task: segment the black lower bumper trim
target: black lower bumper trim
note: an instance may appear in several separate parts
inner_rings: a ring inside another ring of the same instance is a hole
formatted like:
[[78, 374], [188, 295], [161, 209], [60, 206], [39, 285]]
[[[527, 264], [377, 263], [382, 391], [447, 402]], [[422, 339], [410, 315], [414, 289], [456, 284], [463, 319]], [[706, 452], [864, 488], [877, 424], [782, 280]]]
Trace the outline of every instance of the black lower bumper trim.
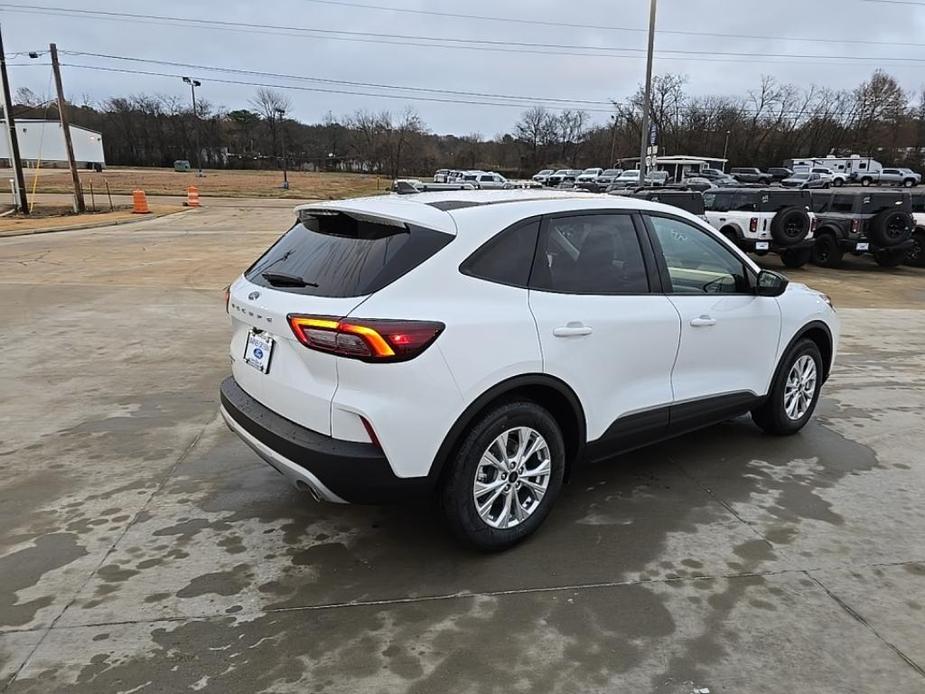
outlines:
[[395, 476], [387, 459], [379, 448], [373, 444], [338, 440], [303, 427], [271, 411], [241, 389], [231, 376], [222, 381], [220, 389], [221, 403], [230, 417], [242, 428], [267, 447], [308, 471], [339, 497], [351, 503], [372, 504], [395, 502], [424, 497], [432, 492], [432, 483], [427, 477], [401, 478]]

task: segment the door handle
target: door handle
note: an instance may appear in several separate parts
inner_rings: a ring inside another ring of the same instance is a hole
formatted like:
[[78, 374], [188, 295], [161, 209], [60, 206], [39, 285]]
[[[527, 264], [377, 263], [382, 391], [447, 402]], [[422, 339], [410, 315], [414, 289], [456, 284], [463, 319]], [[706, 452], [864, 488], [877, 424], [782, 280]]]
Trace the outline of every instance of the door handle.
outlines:
[[711, 317], [707, 315], [701, 315], [700, 317], [692, 319], [689, 324], [693, 327], [710, 327], [716, 325], [716, 320]]
[[559, 337], [565, 337], [584, 336], [592, 334], [593, 330], [590, 326], [586, 326], [578, 322], [571, 322], [564, 326], [555, 328], [553, 331], [554, 336]]

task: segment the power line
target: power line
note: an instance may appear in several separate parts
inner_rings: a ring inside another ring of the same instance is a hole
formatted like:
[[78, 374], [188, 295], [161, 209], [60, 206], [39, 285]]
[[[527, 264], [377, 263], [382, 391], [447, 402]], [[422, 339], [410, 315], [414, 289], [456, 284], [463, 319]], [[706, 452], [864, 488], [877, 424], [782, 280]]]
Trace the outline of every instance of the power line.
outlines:
[[[235, 31], [282, 33], [286, 35], [321, 35], [333, 40], [433, 48], [434, 47], [542, 55], [617, 58], [634, 58], [645, 49], [616, 47], [501, 41], [365, 32], [295, 27], [156, 15], [37, 6], [31, 7], [0, 2], [0, 8], [28, 14], [46, 14], [76, 17], [94, 17], [116, 21], [181, 24]], [[925, 64], [925, 58], [808, 54], [698, 50], [664, 49], [656, 53], [664, 60], [680, 60], [671, 56], [682, 56], [685, 61], [726, 62], [772, 62], [768, 59], [782, 59], [787, 63], [797, 60], [825, 61], [833, 65], [846, 60], [850, 64], [861, 64], [871, 61], [877, 64], [888, 62], [899, 64]], [[544, 50], [550, 48], [558, 48], [582, 51], [578, 53]], [[743, 61], [742, 58], [756, 58], [758, 61]], [[602, 54], [587, 51], [609, 51]]]
[[[223, 78], [209, 78], [210, 81], [216, 83], [312, 92], [398, 99], [458, 104], [510, 107], [522, 109], [528, 104], [499, 101], [480, 101], [422, 96], [412, 97], [400, 95], [375, 93], [317, 87], [311, 87], [229, 79]], [[80, 69], [98, 70], [106, 72], [165, 77], [180, 79], [183, 75], [176, 73], [171, 73], [71, 63], [60, 63], [64, 66]], [[613, 109], [586, 108], [581, 110], [606, 113], [612, 113]], [[546, 106], [553, 110], [569, 110], [563, 106]]]
[[379, 83], [350, 81], [291, 74], [257, 71], [235, 68], [203, 65], [163, 60], [79, 51], [61, 50], [60, 54], [171, 66], [204, 71], [221, 72], [272, 78], [334, 84], [356, 87], [379, 88], [384, 89], [465, 96], [527, 101], [532, 103], [541, 102], [556, 102], [573, 104], [612, 105], [613, 100], [599, 100], [530, 96], [419, 87]]
[[[559, 29], [562, 27], [608, 31], [647, 33], [645, 28], [558, 22], [530, 19], [467, 14], [385, 6], [335, 0], [302, 0], [306, 2], [333, 6], [452, 18], [505, 23], [511, 23], [552, 27]], [[764, 40], [773, 39], [787, 41], [842, 44], [846, 43], [868, 45], [923, 47], [923, 43], [866, 40], [784, 36], [759, 35], [656, 29], [656, 34], [681, 36]], [[924, 3], [895, 0], [864, 0], [868, 2], [894, 2], [898, 4], [911, 4], [918, 5]]]
[[[258, 81], [249, 81], [209, 77], [210, 81], [215, 83], [324, 93], [430, 102], [502, 107], [524, 109], [527, 103], [514, 103], [500, 99], [491, 101], [423, 96], [411, 96], [396, 94], [385, 94], [342, 89], [336, 89], [290, 85]], [[759, 115], [753, 108], [733, 104], [723, 109], [725, 114], [749, 115], [797, 122], [802, 119], [817, 119], [839, 117], [845, 114], [841, 112], [818, 112], [808, 109], [767, 110]], [[62, 62], [62, 66], [115, 73], [154, 76], [176, 79], [181, 78], [183, 74], [94, 65], [88, 65]], [[583, 111], [612, 114], [614, 109], [592, 108], [583, 108]], [[210, 70], [224, 70], [224, 68], [214, 68], [185, 64], [176, 64], [185, 67]], [[541, 104], [552, 110], [566, 110], [566, 106]], [[622, 105], [633, 107], [632, 103], [628, 101], [613, 102], [614, 107]], [[273, 76], [273, 73], [261, 73], [252, 71], [251, 74]], [[574, 103], [587, 103], [582, 100]], [[227, 71], [235, 71], [232, 67]], [[74, 52], [61, 52], [70, 54]]]

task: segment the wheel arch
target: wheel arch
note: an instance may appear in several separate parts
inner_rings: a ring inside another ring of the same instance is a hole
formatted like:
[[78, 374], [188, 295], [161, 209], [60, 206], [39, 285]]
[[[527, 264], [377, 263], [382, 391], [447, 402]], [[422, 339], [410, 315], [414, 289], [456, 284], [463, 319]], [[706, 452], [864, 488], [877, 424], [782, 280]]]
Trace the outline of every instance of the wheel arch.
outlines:
[[[832, 366], [834, 347], [834, 342], [830, 328], [824, 321], [816, 320], [808, 323], [799, 329], [794, 335], [781, 353], [781, 363], [783, 358], [797, 342], [803, 339], [809, 339], [817, 345], [823, 358], [823, 382], [828, 379]], [[778, 369], [782, 367], [780, 363]]]
[[499, 403], [521, 397], [533, 401], [547, 409], [561, 427], [566, 450], [566, 479], [575, 462], [581, 458], [587, 439], [585, 414], [578, 396], [564, 381], [548, 374], [532, 373], [509, 378], [491, 387], [476, 398], [462, 413], [450, 428], [436, 454], [428, 476], [434, 485], [439, 485], [447, 469], [447, 465], [471, 424], [483, 413]]

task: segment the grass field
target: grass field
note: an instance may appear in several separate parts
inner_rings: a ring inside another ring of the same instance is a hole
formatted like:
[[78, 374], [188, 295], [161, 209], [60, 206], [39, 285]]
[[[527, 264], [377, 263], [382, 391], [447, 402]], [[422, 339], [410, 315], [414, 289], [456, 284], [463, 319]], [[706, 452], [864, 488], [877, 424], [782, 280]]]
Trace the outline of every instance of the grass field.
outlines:
[[[390, 180], [373, 175], [357, 174], [295, 172], [288, 173], [290, 189], [281, 190], [282, 173], [277, 171], [205, 170], [205, 177], [197, 177], [196, 172], [179, 173], [167, 168], [130, 168], [112, 167], [99, 173], [85, 170], [80, 172], [83, 189], [88, 197], [91, 184], [98, 204], [106, 199], [106, 183], [112, 194], [130, 194], [135, 188], [142, 188], [149, 196], [166, 195], [185, 195], [187, 186], [194, 185], [198, 187], [201, 196], [257, 198], [334, 199], [372, 194], [389, 189]], [[65, 169], [40, 169], [35, 189], [36, 193], [69, 193], [71, 189], [70, 173]], [[35, 171], [26, 170], [26, 188], [32, 194]]]

